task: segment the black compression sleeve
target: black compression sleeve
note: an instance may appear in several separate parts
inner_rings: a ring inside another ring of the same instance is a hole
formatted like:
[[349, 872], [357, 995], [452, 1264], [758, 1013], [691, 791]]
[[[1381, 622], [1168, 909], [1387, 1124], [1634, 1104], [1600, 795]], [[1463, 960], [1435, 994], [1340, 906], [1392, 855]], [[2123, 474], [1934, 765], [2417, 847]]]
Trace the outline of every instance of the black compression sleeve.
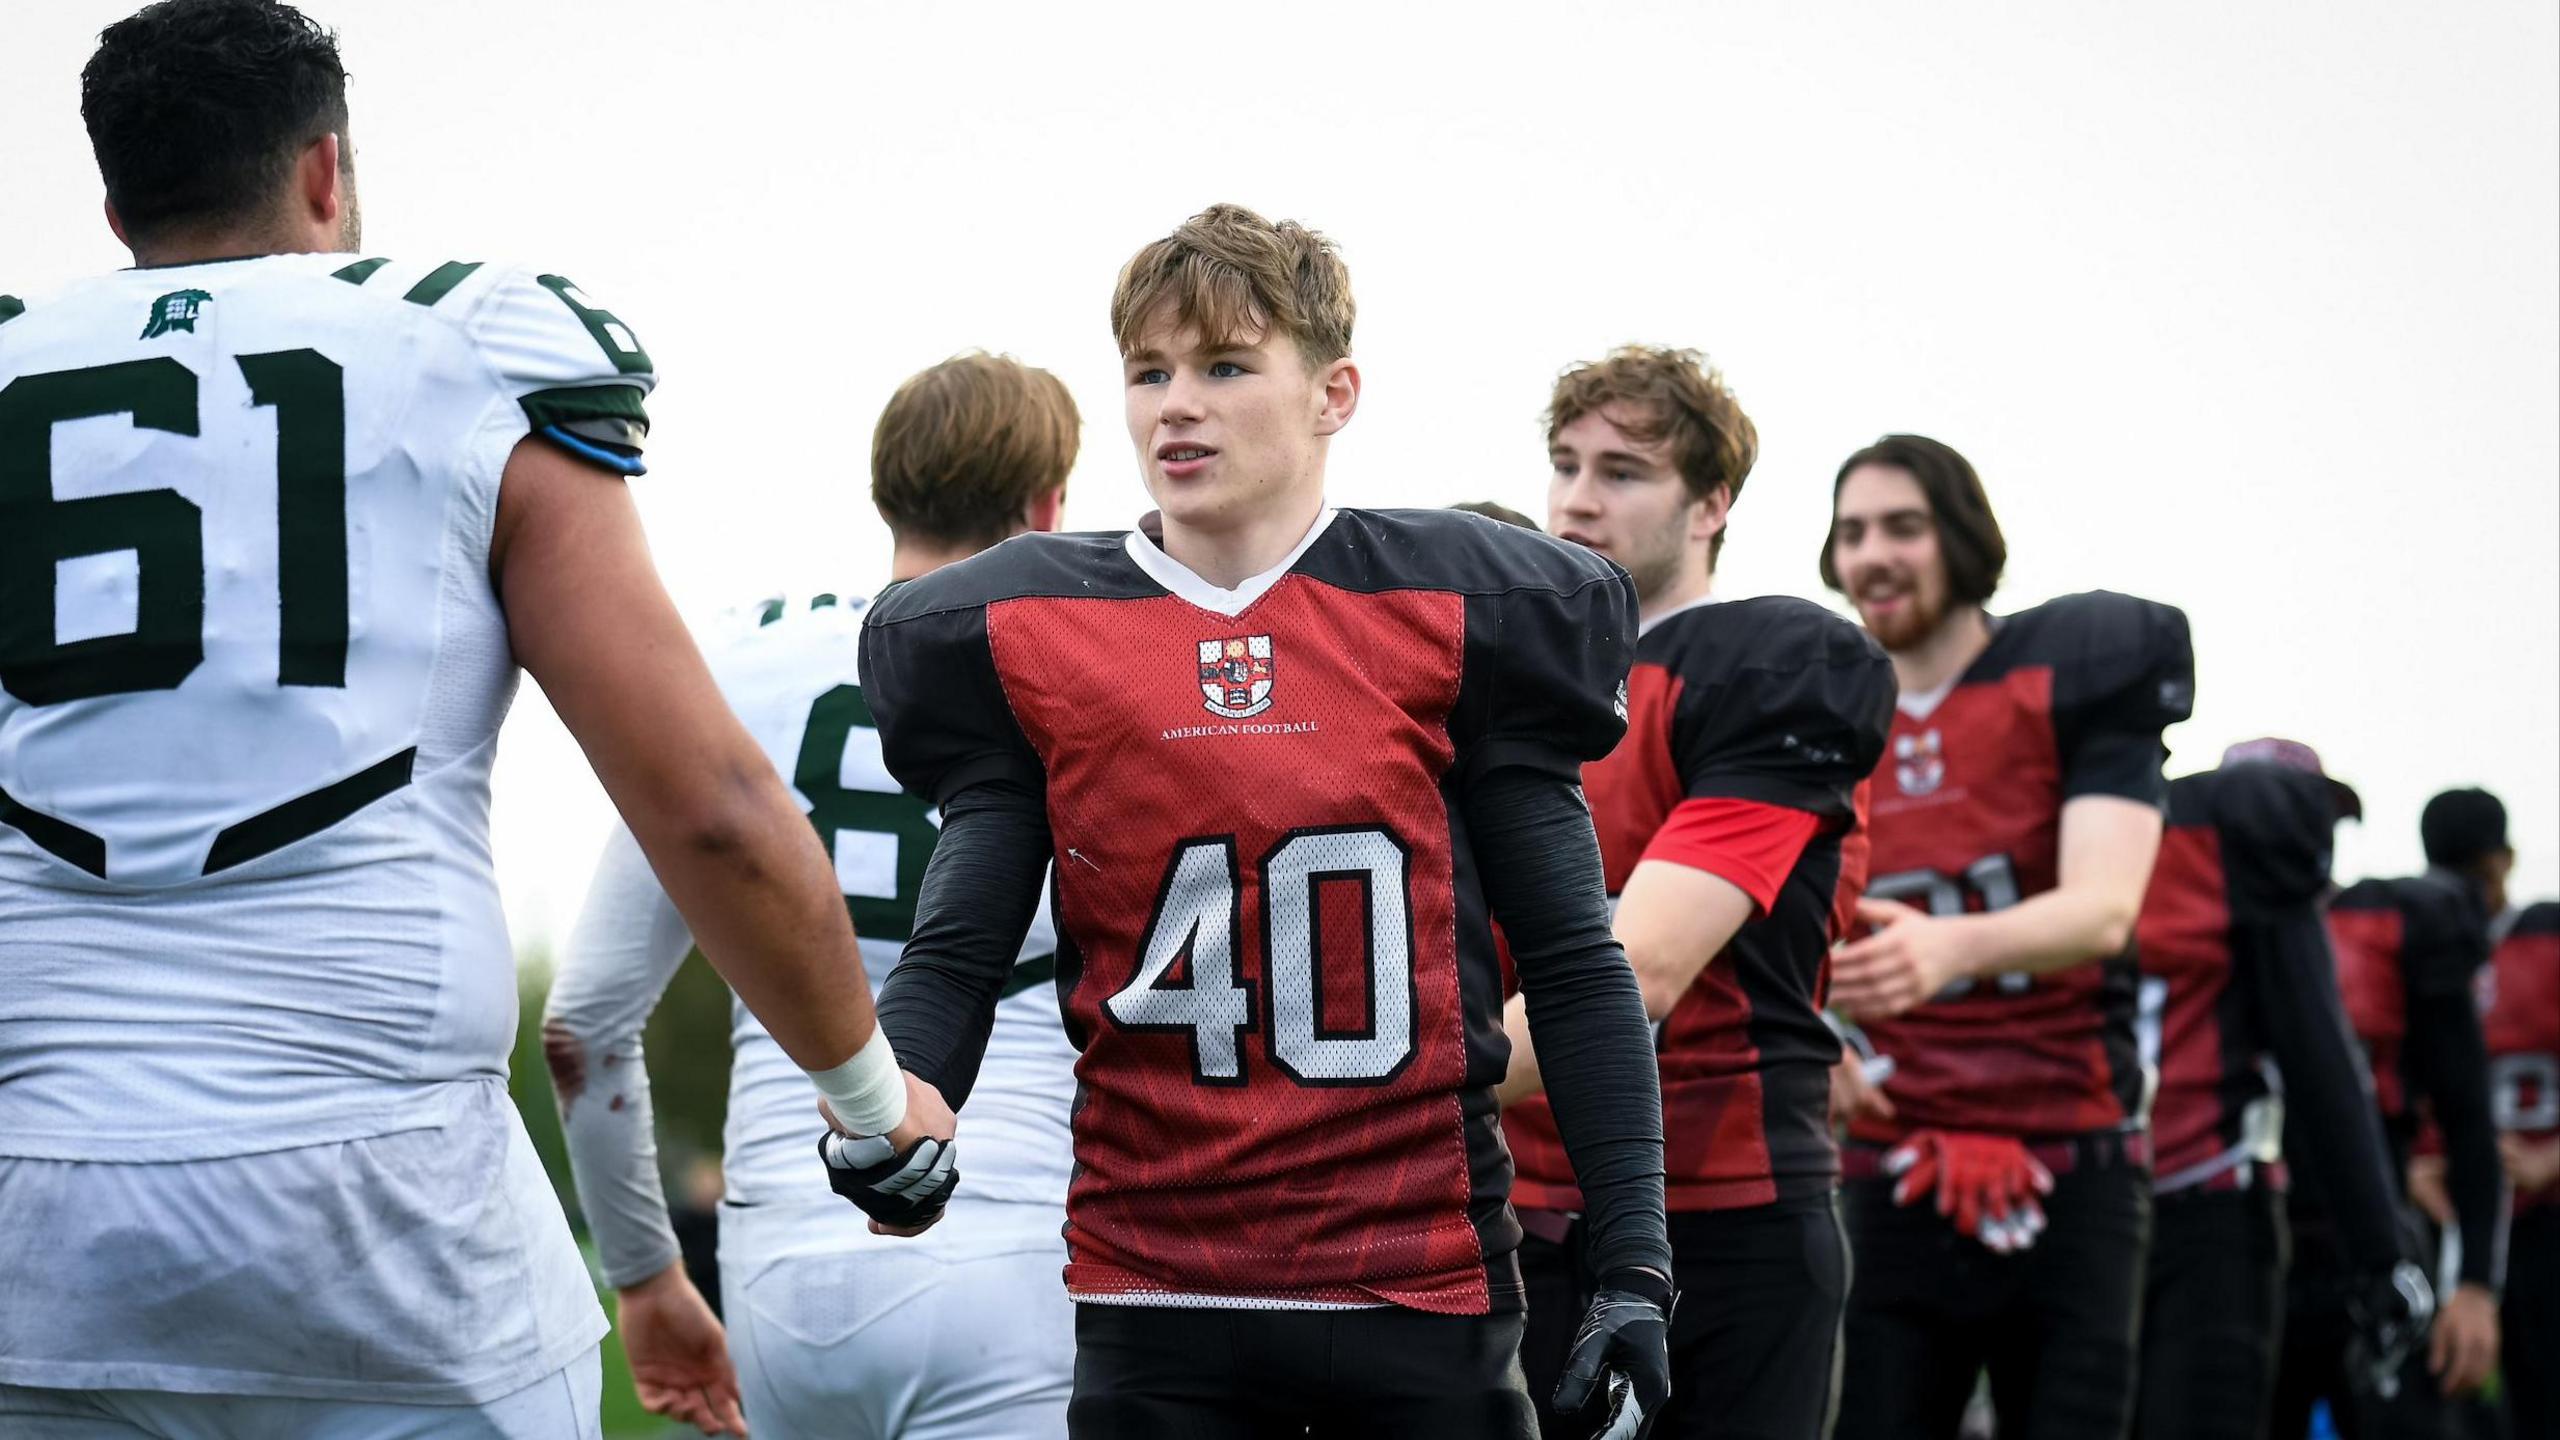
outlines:
[[966, 1102], [981, 1063], [999, 999], [1034, 915], [1052, 843], [1041, 798], [1015, 783], [993, 781], [969, 787], [944, 803], [942, 830], [923, 879], [912, 934], [883, 988], [877, 1014], [903, 1069], [934, 1085], [955, 1110]]
[[2409, 1073], [2426, 1095], [2445, 1144], [2447, 1188], [2461, 1236], [2461, 1281], [2498, 1289], [2503, 1286], [2508, 1195], [2488, 1103], [2486, 1046], [2468, 987], [2436, 993], [2414, 993], [2409, 996], [2406, 1043]]
[[2360, 1274], [2388, 1270], [2401, 1256], [2396, 1225], [2398, 1190], [2365, 1073], [2344, 1014], [2325, 928], [2315, 908], [2303, 904], [2265, 922], [2236, 925], [2232, 932], [2234, 958], [2250, 1004], [2283, 1076], [2289, 1126], [2301, 1142], [2292, 1158], [2303, 1167], [2335, 1221], [2352, 1265]]
[[1602, 866], [1591, 818], [1577, 787], [1561, 775], [1508, 766], [1482, 774], [1465, 791], [1464, 817], [1489, 901], [1510, 945], [1536, 1042], [1545, 1089], [1583, 1196], [1589, 1267], [1605, 1284], [1613, 1271], [1641, 1267], [1672, 1274], [1664, 1211], [1663, 1111], [1650, 1029], [1632, 970], [1611, 931]]

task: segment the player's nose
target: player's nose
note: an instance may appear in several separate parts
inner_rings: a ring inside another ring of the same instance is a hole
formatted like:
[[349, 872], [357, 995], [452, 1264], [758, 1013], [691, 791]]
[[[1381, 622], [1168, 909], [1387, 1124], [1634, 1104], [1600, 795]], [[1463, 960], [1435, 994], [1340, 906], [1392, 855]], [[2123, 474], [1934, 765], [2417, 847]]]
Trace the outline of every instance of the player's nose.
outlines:
[[1159, 419], [1161, 423], [1174, 424], [1196, 421], [1204, 416], [1203, 388], [1197, 379], [1177, 371], [1161, 388], [1159, 396]]

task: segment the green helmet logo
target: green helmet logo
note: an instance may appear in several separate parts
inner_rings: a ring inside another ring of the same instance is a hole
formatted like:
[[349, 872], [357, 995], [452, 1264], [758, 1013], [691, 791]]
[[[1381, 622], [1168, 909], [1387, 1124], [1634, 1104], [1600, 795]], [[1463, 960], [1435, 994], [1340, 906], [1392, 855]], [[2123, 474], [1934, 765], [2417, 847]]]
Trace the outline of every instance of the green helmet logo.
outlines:
[[139, 338], [149, 339], [182, 329], [192, 334], [202, 306], [214, 298], [207, 292], [196, 289], [187, 289], [163, 295], [154, 301], [149, 319]]

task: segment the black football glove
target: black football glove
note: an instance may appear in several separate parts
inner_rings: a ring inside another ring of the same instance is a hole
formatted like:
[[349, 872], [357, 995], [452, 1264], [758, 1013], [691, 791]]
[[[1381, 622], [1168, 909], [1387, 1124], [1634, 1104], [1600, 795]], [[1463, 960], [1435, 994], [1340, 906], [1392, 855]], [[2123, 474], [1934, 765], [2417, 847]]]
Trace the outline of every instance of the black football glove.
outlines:
[[831, 1188], [881, 1224], [906, 1228], [923, 1228], [939, 1219], [958, 1183], [955, 1142], [923, 1137], [900, 1152], [884, 1137], [850, 1137], [830, 1130], [819, 1138], [819, 1152], [826, 1164]]
[[2401, 1387], [2403, 1364], [2428, 1335], [2435, 1307], [2433, 1294], [2421, 1268], [2404, 1260], [2389, 1270], [2351, 1281], [2345, 1307], [2351, 1328], [2346, 1361], [2348, 1381], [2360, 1392], [2386, 1401], [2396, 1397]]
[[1627, 1288], [1603, 1287], [1592, 1301], [1572, 1343], [1565, 1369], [1551, 1402], [1558, 1413], [1569, 1414], [1581, 1409], [1599, 1387], [1606, 1386], [1607, 1412], [1594, 1440], [1634, 1440], [1667, 1400], [1671, 1389], [1668, 1344], [1670, 1320], [1678, 1298], [1660, 1277], [1641, 1271], [1624, 1273]]

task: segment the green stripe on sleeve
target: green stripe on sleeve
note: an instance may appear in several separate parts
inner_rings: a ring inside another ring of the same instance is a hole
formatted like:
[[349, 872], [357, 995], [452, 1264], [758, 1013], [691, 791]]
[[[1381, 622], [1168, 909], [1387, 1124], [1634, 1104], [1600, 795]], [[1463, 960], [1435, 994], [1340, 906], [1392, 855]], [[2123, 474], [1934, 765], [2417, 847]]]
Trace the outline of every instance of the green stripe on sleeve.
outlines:
[[480, 267], [482, 262], [445, 262], [405, 292], [403, 299], [411, 303], [432, 307]]
[[350, 264], [332, 272], [333, 277], [360, 286], [374, 273], [389, 263], [388, 258], [367, 258]]
[[571, 425], [594, 421], [622, 421], [644, 435], [650, 425], [643, 403], [643, 392], [636, 386], [609, 384], [605, 385], [553, 388], [526, 393], [519, 402], [532, 428], [537, 429], [552, 425]]

